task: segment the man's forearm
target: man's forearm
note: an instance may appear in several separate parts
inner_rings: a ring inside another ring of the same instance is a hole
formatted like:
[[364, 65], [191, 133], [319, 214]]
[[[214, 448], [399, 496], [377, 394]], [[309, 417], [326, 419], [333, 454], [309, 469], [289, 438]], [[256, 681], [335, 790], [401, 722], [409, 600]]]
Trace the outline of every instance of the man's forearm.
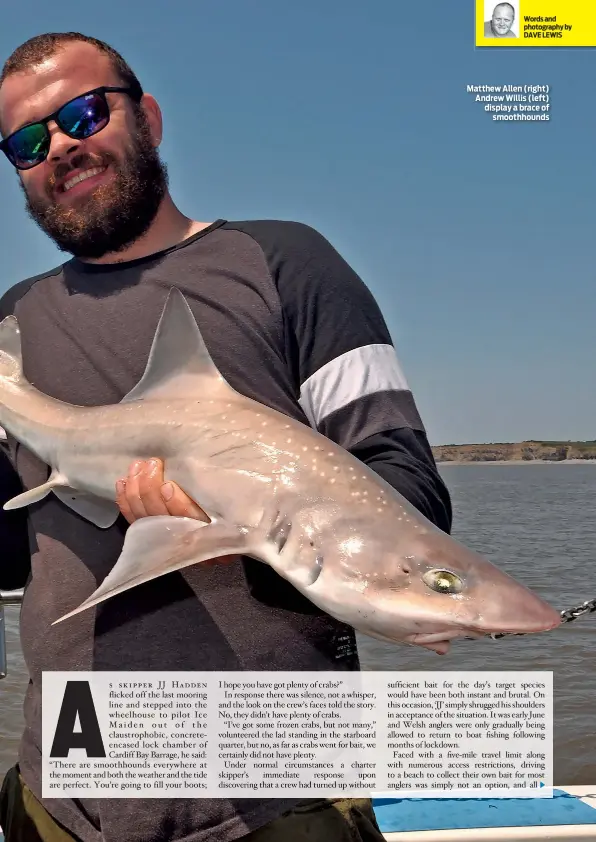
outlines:
[[404, 428], [375, 434], [352, 448], [351, 452], [379, 475], [418, 509], [421, 513], [442, 530], [449, 533], [452, 525], [452, 508], [450, 496], [445, 484], [437, 470], [430, 447], [424, 434], [408, 428]]

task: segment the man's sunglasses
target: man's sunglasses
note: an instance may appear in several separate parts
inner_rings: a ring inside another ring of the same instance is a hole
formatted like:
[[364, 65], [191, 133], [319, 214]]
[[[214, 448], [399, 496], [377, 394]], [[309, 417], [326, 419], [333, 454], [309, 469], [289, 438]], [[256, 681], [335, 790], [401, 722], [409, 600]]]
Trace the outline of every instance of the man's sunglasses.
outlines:
[[54, 121], [60, 130], [72, 138], [80, 140], [85, 139], [99, 132], [107, 126], [110, 120], [110, 108], [106, 96], [110, 92], [127, 94], [138, 102], [142, 95], [142, 91], [133, 88], [103, 86], [82, 94], [68, 102], [55, 112], [42, 120], [22, 127], [0, 142], [0, 149], [18, 170], [28, 170], [45, 161], [50, 150], [51, 138], [47, 123]]

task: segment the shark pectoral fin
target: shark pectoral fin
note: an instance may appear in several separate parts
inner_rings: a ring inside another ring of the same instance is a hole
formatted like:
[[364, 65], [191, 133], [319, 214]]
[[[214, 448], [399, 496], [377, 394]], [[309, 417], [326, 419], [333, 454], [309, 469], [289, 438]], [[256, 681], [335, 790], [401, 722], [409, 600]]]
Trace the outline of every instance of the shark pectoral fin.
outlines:
[[142, 400], [164, 400], [178, 398], [188, 399], [193, 395], [204, 396], [217, 388], [233, 393], [232, 387], [225, 381], [211, 357], [191, 309], [182, 293], [174, 286], [169, 293], [156, 330], [145, 371], [141, 379], [120, 402], [128, 402]]
[[193, 518], [179, 518], [167, 515], [142, 518], [134, 522], [127, 531], [121, 555], [108, 575], [94, 593], [77, 608], [54, 622], [55, 624], [124, 591], [166, 574], [200, 562], [231, 554], [250, 554], [249, 539], [246, 531], [222, 522], [204, 523]]
[[104, 529], [111, 527], [117, 521], [120, 511], [116, 503], [66, 486], [67, 487], [54, 487], [50, 490], [68, 507], [78, 514], [98, 527]]

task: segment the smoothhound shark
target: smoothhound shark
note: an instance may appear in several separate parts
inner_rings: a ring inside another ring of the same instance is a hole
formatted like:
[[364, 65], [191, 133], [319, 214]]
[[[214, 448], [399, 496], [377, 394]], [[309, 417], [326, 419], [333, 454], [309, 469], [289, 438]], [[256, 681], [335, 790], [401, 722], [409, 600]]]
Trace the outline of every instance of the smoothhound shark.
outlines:
[[54, 622], [59, 622], [139, 584], [193, 564], [231, 554], [249, 556], [269, 565], [319, 608], [362, 633], [384, 641], [420, 645], [445, 654], [452, 638], [547, 631], [560, 625], [560, 614], [518, 581], [435, 526], [375, 472], [343, 448], [310, 427], [239, 393], [228, 384], [213, 362], [190, 307], [179, 289], [170, 289], [141, 381], [117, 404], [92, 407], [75, 406], [47, 396], [29, 383], [23, 373], [19, 324], [13, 315], [0, 322], [0, 425], [52, 469], [47, 482], [8, 501], [5, 510], [40, 502], [49, 493], [102, 530], [111, 526], [120, 514], [115, 501], [115, 483], [136, 459], [162, 458], [166, 479], [175, 481], [208, 514], [209, 522], [170, 516], [140, 518], [127, 529], [121, 555], [103, 582], [82, 604]]

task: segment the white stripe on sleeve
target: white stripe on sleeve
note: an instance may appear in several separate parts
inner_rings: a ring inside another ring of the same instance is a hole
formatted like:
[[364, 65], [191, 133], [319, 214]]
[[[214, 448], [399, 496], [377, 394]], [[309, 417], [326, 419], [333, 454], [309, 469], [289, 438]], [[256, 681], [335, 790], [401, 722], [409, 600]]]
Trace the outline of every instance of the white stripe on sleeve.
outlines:
[[408, 391], [409, 387], [393, 346], [386, 344], [375, 344], [356, 348], [328, 362], [307, 379], [301, 387], [299, 402], [312, 427], [317, 428], [325, 417], [359, 398], [383, 391]]

